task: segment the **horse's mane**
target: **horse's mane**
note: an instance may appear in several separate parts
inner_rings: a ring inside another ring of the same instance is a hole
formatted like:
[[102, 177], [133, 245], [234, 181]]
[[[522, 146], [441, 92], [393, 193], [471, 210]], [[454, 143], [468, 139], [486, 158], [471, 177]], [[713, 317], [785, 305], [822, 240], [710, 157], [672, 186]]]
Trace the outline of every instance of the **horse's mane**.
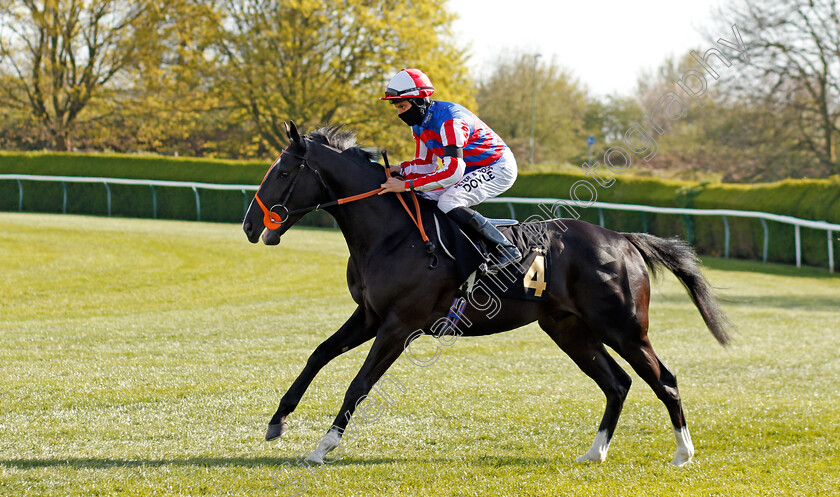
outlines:
[[356, 133], [345, 128], [344, 125], [332, 125], [328, 124], [317, 129], [307, 134], [308, 138], [314, 141], [334, 148], [343, 153], [348, 152], [368, 162], [376, 162], [378, 159], [378, 154], [375, 149], [358, 145], [356, 141]]

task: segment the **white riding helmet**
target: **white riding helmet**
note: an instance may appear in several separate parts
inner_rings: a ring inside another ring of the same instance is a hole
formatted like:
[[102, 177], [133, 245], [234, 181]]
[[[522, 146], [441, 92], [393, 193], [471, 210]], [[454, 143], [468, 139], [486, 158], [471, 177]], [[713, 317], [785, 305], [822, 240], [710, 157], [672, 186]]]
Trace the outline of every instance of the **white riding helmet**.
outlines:
[[425, 99], [431, 96], [434, 92], [434, 88], [428, 76], [418, 69], [403, 69], [391, 79], [385, 92], [385, 96], [380, 98], [382, 100], [399, 100], [411, 98], [418, 98]]

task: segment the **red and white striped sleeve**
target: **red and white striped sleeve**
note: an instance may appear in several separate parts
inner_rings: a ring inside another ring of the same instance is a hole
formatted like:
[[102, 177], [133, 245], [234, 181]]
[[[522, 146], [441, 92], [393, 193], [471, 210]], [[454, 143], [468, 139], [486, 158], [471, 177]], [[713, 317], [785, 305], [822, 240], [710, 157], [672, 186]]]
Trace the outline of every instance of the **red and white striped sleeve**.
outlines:
[[[443, 156], [442, 161], [442, 167], [420, 178], [415, 179], [413, 183], [414, 189], [420, 191], [425, 191], [448, 187], [458, 183], [464, 175], [465, 165], [463, 158], [452, 156]], [[463, 148], [468, 140], [470, 132], [468, 124], [460, 119], [451, 119], [443, 123], [440, 132], [441, 140], [444, 148], [451, 146]]]
[[415, 160], [400, 162], [401, 172], [402, 176], [415, 175], [424, 175], [434, 172], [436, 167], [435, 162], [435, 158], [432, 152], [428, 149], [419, 136], [412, 132], [414, 138], [416, 143]]

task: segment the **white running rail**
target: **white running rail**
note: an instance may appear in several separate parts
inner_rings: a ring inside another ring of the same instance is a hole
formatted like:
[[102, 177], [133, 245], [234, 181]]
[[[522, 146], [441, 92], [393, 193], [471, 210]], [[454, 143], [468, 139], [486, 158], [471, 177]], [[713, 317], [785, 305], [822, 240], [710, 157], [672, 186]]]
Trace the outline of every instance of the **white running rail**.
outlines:
[[[761, 220], [764, 234], [762, 262], [767, 262], [769, 243], [769, 230], [766, 222], [771, 221], [794, 225], [795, 246], [797, 267], [801, 267], [802, 253], [800, 227], [827, 231], [828, 264], [830, 272], [834, 272], [833, 236], [835, 232], [840, 233], [840, 224], [809, 220], [788, 216], [762, 212], [721, 209], [692, 209], [598, 202], [591, 202], [585, 206], [598, 209], [600, 225], [604, 226], [603, 209], [648, 213], [675, 214], [687, 216], [720, 216], [724, 224], [724, 257], [729, 257], [730, 230], [728, 217], [754, 218]], [[66, 183], [99, 183], [104, 185], [107, 195], [108, 216], [111, 216], [111, 193], [109, 185], [114, 184], [149, 186], [152, 191], [153, 212], [157, 218], [157, 204], [154, 186], [191, 188], [195, 194], [197, 220], [201, 221], [200, 189], [213, 190], [239, 191], [247, 198], [246, 192], [258, 190], [258, 185], [217, 184], [208, 183], [89, 177], [27, 175], [15, 174], [0, 174], [0, 180], [16, 180], [19, 188], [19, 211], [23, 210], [24, 189], [22, 181], [41, 181], [62, 183], [64, 193], [63, 204], [63, 213], [67, 208], [67, 194]], [[507, 204], [512, 218], [516, 218], [514, 204], [542, 205], [546, 214], [553, 213], [558, 206], [565, 206], [581, 208], [581, 204], [568, 200], [548, 198], [498, 197], [484, 202]]]
[[[827, 240], [828, 262], [830, 272], [834, 272], [833, 233], [840, 232], [840, 224], [834, 224], [823, 221], [812, 221], [789, 216], [753, 211], [746, 211], [722, 209], [698, 209], [659, 207], [640, 205], [608, 203], [602, 202], [590, 202], [585, 206], [598, 209], [600, 225], [604, 227], [604, 219], [602, 209], [669, 214], [678, 214], [688, 216], [721, 216], [724, 224], [724, 257], [729, 258], [729, 250], [730, 230], [728, 217], [756, 218], [761, 221], [764, 233], [763, 246], [763, 262], [767, 262], [769, 243], [769, 231], [766, 221], [773, 221], [794, 226], [796, 261], [797, 267], [801, 267], [802, 253], [800, 228], [803, 227], [827, 231]], [[556, 208], [562, 205], [581, 208], [580, 204], [569, 200], [546, 198], [501, 197], [484, 201], [488, 203], [500, 203], [507, 204], [511, 212], [511, 216], [515, 218], [514, 204], [544, 205], [543, 212], [547, 214], [555, 212]]]

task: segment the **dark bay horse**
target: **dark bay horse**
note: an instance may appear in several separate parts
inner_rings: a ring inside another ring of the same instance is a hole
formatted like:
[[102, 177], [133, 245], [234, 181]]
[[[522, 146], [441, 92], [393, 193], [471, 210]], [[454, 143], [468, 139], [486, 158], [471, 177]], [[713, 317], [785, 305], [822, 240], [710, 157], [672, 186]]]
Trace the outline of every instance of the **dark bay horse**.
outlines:
[[[353, 412], [420, 330], [433, 335], [434, 324], [448, 313], [460, 284], [454, 261], [441, 256], [433, 270], [416, 226], [400, 205], [395, 194], [375, 195], [344, 205], [333, 205], [335, 200], [377, 190], [385, 177], [382, 166], [372, 162], [372, 155], [356, 145], [354, 134], [337, 127], [325, 127], [302, 137], [292, 122], [287, 128], [290, 143], [268, 171], [244, 219], [243, 228], [250, 242], [256, 243], [264, 231], [263, 241], [272, 245], [308, 211], [325, 203], [344, 235], [350, 252], [347, 274], [349, 290], [358, 307], [343, 326], [314, 350], [300, 375], [285, 394], [269, 424], [266, 441], [282, 436], [287, 428], [287, 416], [293, 412], [315, 375], [333, 358], [374, 338], [371, 348], [358, 374], [350, 383], [338, 415], [308, 460], [322, 462], [325, 455], [337, 447]], [[655, 353], [648, 338], [649, 269], [667, 268], [682, 282], [714, 337], [725, 346], [728, 341], [728, 322], [699, 269], [697, 257], [688, 245], [677, 239], [665, 239], [642, 233], [619, 233], [584, 222], [564, 219], [538, 223], [546, 238], [545, 252], [553, 267], [544, 301], [499, 299], [504, 311], [491, 316], [475, 306], [466, 306], [460, 331], [465, 336], [480, 336], [511, 330], [535, 321], [584, 373], [594, 380], [606, 396], [605, 412], [592, 445], [577, 461], [604, 461], [632, 379], [605, 350], [607, 345], [627, 361], [666, 406], [675, 433], [677, 448], [672, 464], [680, 466], [690, 461], [694, 452], [683, 411], [675, 377]], [[424, 223], [430, 222], [435, 204], [423, 202]]]

